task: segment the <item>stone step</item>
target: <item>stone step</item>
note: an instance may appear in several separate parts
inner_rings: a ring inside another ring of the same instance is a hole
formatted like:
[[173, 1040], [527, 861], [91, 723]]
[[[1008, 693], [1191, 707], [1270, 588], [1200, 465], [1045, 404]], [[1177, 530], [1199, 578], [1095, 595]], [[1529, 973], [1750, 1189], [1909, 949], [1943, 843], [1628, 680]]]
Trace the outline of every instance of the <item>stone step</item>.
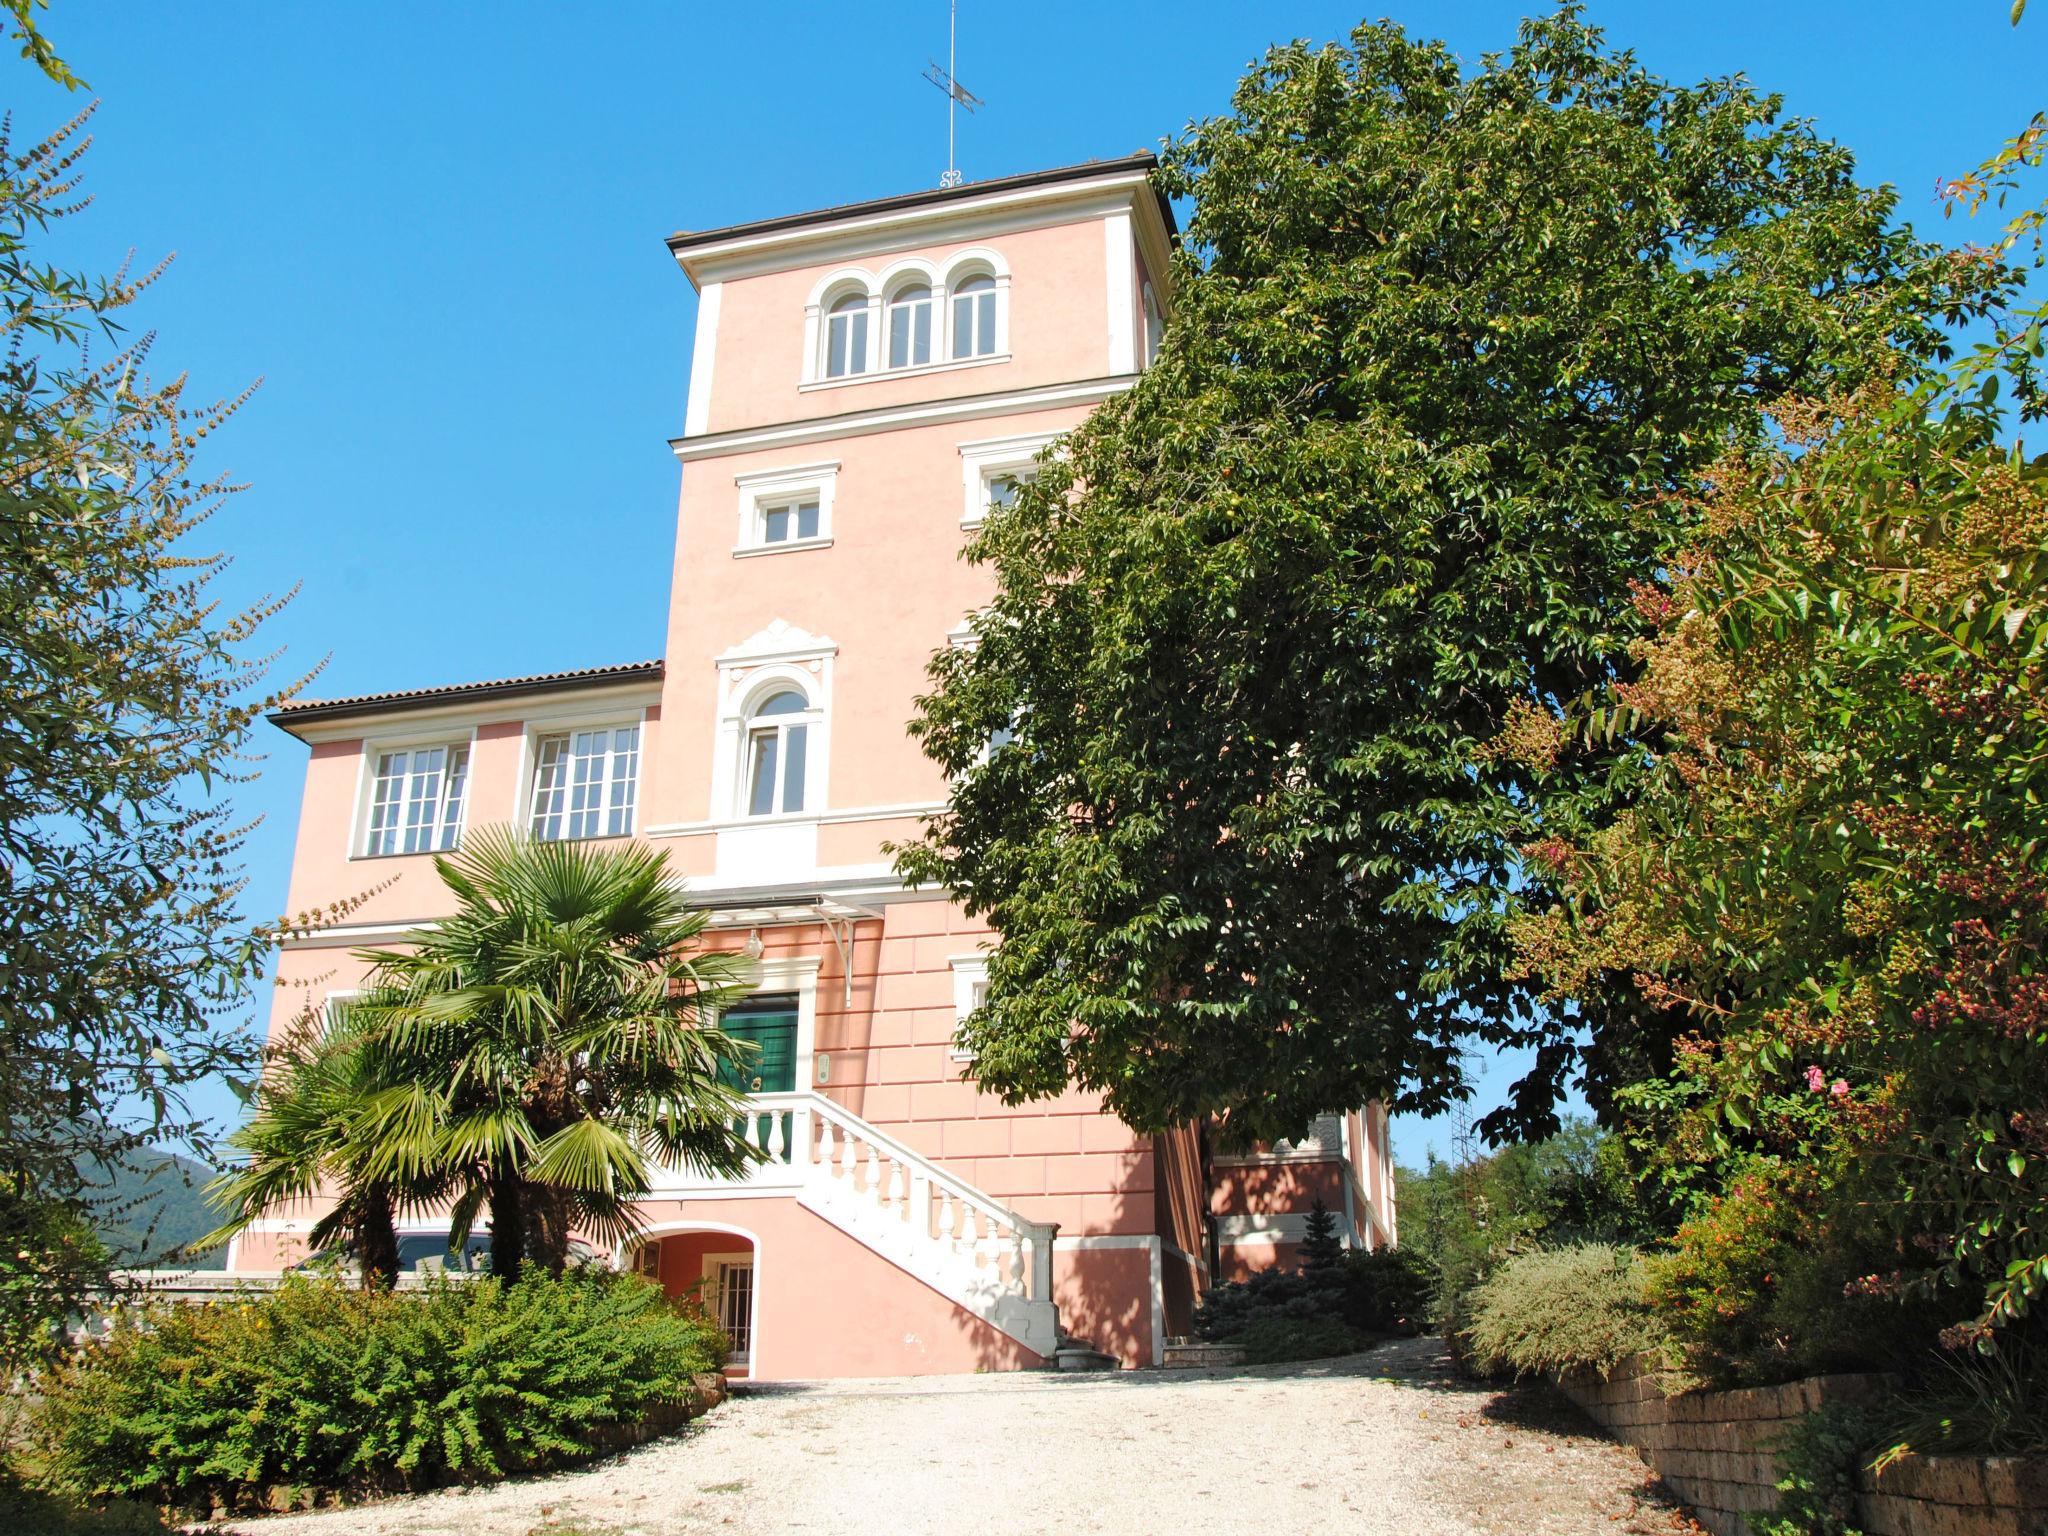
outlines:
[[1175, 1342], [1166, 1344], [1161, 1364], [1165, 1369], [1225, 1368], [1242, 1365], [1244, 1361], [1244, 1349], [1236, 1344], [1205, 1342]]
[[1053, 1361], [1061, 1372], [1115, 1370], [1121, 1369], [1122, 1362], [1115, 1356], [1099, 1350], [1084, 1341], [1071, 1338], [1063, 1338], [1054, 1352]]

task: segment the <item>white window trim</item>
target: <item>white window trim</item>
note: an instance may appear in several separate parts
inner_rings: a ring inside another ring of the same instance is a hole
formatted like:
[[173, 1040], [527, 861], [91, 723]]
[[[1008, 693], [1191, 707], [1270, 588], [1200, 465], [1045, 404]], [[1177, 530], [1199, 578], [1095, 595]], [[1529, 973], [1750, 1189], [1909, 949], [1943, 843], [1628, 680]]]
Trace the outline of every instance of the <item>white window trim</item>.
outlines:
[[[829, 806], [833, 671], [836, 643], [777, 619], [752, 637], [715, 658], [719, 676], [714, 715], [711, 821], [747, 826], [814, 822]], [[806, 752], [806, 781], [803, 812], [753, 816], [745, 815], [747, 737], [752, 706], [781, 682], [799, 688], [811, 705], [802, 718], [811, 727]]]
[[[432, 857], [435, 851], [458, 851], [468, 828], [475, 781], [475, 728], [471, 726], [441, 731], [419, 730], [364, 737], [359, 757], [356, 795], [349, 834], [348, 855], [351, 861]], [[396, 751], [412, 751], [436, 747], [463, 748], [469, 752], [468, 775], [453, 849], [411, 853], [371, 854], [367, 850], [370, 827], [370, 811], [376, 778], [375, 765], [379, 757]]]
[[604, 833], [591, 837], [557, 839], [563, 842], [606, 842], [639, 835], [643, 813], [649, 754], [648, 709], [622, 711], [615, 707], [549, 715], [526, 720], [523, 726], [514, 824], [524, 835], [532, 836], [532, 816], [540, 743], [545, 739], [598, 728], [615, 729], [633, 725], [639, 732], [631, 825], [623, 834]]
[[[949, 963], [952, 969], [956, 1031], [974, 1009], [976, 988], [986, 984], [988, 971], [988, 957], [985, 951], [971, 954], [949, 956]], [[972, 1062], [976, 1054], [958, 1045], [957, 1034], [949, 1052], [955, 1062]]]
[[[833, 541], [833, 517], [840, 460], [779, 467], [734, 476], [738, 494], [737, 535], [733, 553], [736, 557], [787, 553], [799, 550], [829, 547]], [[817, 536], [770, 543], [764, 538], [763, 509], [808, 495], [814, 495], [819, 507], [819, 530]]]
[[978, 528], [986, 519], [988, 507], [987, 488], [991, 479], [1003, 474], [1025, 474], [1036, 472], [1038, 455], [1061, 438], [1061, 433], [1041, 433], [963, 442], [958, 445], [962, 466], [963, 497], [961, 528]]
[[[955, 251], [938, 264], [917, 257], [901, 259], [875, 274], [862, 267], [838, 268], [816, 282], [805, 305], [799, 392], [847, 387], [882, 379], [895, 379], [1011, 361], [1010, 302], [1011, 274], [1007, 261], [993, 247], [975, 246]], [[913, 276], [930, 287], [932, 306], [932, 362], [896, 368], [886, 367], [888, 294]], [[995, 285], [993, 352], [957, 359], [952, 357], [953, 333], [952, 302], [956, 285], [978, 275], [991, 278]], [[865, 294], [868, 319], [865, 353], [866, 367], [860, 372], [830, 377], [826, 372], [827, 321], [831, 307], [855, 293]]]

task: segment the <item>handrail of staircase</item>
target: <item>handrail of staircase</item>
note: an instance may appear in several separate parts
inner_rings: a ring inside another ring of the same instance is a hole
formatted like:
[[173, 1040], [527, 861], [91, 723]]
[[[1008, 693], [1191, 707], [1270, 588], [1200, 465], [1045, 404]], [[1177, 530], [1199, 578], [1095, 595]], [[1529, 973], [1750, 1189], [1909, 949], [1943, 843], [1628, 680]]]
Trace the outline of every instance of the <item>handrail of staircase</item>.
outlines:
[[1050, 1242], [1059, 1224], [1032, 1222], [1010, 1207], [1004, 1206], [939, 1165], [821, 1094], [777, 1095], [778, 1099], [795, 1097], [807, 1100], [815, 1113], [872, 1142], [895, 1159], [918, 1168], [931, 1182], [944, 1188], [947, 1193], [982, 1212], [987, 1217], [1010, 1226], [1035, 1242]]

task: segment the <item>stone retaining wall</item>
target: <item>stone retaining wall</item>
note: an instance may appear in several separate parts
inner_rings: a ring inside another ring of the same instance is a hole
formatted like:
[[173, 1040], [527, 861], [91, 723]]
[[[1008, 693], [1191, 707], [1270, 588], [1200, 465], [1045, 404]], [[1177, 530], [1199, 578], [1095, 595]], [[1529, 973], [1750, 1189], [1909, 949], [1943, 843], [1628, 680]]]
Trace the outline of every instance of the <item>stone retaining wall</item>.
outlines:
[[[1796, 1420], [1825, 1405], [1871, 1400], [1891, 1389], [1887, 1377], [1864, 1375], [1828, 1376], [1768, 1387], [1665, 1396], [1656, 1367], [1641, 1357], [1620, 1367], [1610, 1379], [1575, 1374], [1558, 1383], [1579, 1407], [1616, 1438], [1632, 1446], [1715, 1536], [1751, 1536], [1746, 1514], [1776, 1508], [1778, 1467], [1770, 1447]], [[1862, 1473], [1858, 1515], [1869, 1536], [2048, 1536], [2048, 1462], [2037, 1458], [1914, 1457], [1894, 1465], [1879, 1479]]]

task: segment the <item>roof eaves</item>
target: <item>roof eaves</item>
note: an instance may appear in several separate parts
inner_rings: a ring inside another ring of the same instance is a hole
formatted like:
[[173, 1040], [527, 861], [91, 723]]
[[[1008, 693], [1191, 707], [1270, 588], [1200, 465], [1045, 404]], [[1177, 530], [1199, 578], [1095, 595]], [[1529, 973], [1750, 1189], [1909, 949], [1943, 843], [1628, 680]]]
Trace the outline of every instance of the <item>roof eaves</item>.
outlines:
[[639, 682], [659, 682], [664, 676], [664, 662], [658, 659], [570, 671], [363, 695], [337, 699], [286, 703], [266, 715], [269, 723], [294, 734], [298, 727], [345, 718], [404, 713], [497, 699], [509, 699]]
[[[973, 199], [977, 197], [1137, 171], [1151, 172], [1159, 163], [1153, 151], [1142, 150], [1128, 156], [919, 191], [756, 220], [703, 231], [680, 231], [668, 237], [666, 246], [677, 256], [708, 245], [783, 233], [855, 219]], [[1177, 224], [1169, 202], [1159, 194], [1159, 208], [1169, 234], [1177, 234]]]

